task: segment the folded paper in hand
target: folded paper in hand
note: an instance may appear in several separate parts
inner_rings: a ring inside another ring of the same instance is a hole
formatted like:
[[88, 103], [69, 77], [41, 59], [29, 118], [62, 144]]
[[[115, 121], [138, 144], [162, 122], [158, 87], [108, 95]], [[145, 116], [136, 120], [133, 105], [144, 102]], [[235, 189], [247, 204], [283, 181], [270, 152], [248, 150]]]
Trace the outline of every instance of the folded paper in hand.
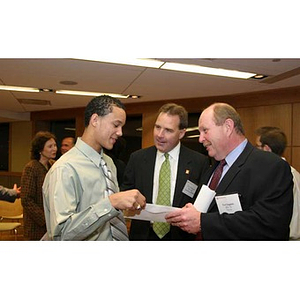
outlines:
[[216, 192], [215, 191], [210, 189], [208, 186], [203, 184], [199, 193], [194, 203], [194, 206], [199, 212], [206, 213], [210, 205], [216, 194]]
[[149, 221], [162, 222], [166, 222], [165, 217], [166, 215], [172, 211], [180, 209], [176, 207], [159, 205], [151, 204], [147, 203], [145, 209], [143, 209], [139, 211], [135, 210], [136, 211], [123, 211], [124, 217], [126, 218], [144, 220]]

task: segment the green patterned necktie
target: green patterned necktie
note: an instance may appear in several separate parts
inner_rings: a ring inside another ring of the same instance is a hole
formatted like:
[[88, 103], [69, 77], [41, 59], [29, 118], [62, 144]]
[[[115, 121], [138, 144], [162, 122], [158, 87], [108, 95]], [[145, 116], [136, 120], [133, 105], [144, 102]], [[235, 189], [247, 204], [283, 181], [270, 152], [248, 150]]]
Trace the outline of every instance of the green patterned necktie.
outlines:
[[[171, 174], [169, 158], [169, 154], [165, 152], [164, 157], [165, 155], [165, 160], [162, 165], [159, 174], [159, 186], [157, 199], [156, 203], [157, 205], [161, 205], [170, 206], [171, 204], [170, 197], [171, 199]], [[170, 229], [170, 225], [169, 223], [159, 222], [154, 222], [153, 227], [154, 232], [155, 232], [160, 239], [164, 237], [169, 231]]]

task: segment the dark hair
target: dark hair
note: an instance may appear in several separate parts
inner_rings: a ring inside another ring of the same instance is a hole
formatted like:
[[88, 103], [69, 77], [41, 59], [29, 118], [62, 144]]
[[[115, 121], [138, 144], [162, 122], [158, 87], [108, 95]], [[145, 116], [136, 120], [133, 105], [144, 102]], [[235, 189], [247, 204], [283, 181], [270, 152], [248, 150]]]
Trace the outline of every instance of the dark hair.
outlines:
[[226, 103], [215, 103], [214, 106], [214, 121], [217, 126], [219, 126], [223, 125], [227, 118], [233, 120], [236, 133], [240, 134], [245, 135], [245, 133], [241, 119], [239, 115], [235, 109], [233, 107]]
[[64, 136], [61, 141], [61, 142], [65, 139], [72, 139], [72, 143], [75, 145], [76, 140], [75, 137], [71, 136]]
[[280, 156], [282, 156], [287, 145], [287, 138], [284, 132], [279, 128], [277, 127], [265, 126], [259, 128], [255, 131], [256, 135], [260, 136], [260, 141], [262, 145], [261, 144], [262, 147], [266, 145], [269, 146], [272, 152]]
[[56, 139], [55, 135], [47, 131], [38, 131], [32, 141], [31, 148], [31, 159], [34, 159], [39, 160], [40, 158], [40, 153], [44, 148], [45, 145], [48, 140], [53, 139], [56, 141]]
[[89, 102], [85, 109], [84, 116], [85, 123], [85, 127], [89, 126], [89, 122], [91, 117], [95, 112], [98, 116], [104, 116], [112, 112], [113, 106], [115, 106], [125, 110], [125, 106], [124, 105], [119, 99], [106, 95], [102, 95], [94, 98]]
[[164, 105], [159, 109], [158, 114], [162, 113], [166, 113], [173, 116], [178, 115], [179, 119], [180, 119], [179, 128], [180, 129], [184, 129], [188, 127], [188, 114], [186, 110], [183, 106], [178, 105], [174, 103], [169, 103]]

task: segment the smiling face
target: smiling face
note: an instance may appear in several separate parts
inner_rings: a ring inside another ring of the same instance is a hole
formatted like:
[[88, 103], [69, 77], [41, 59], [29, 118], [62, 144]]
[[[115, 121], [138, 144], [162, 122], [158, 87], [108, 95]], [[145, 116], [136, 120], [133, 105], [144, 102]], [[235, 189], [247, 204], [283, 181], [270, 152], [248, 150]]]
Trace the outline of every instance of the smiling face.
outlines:
[[180, 140], [185, 134], [185, 129], [179, 129], [180, 120], [178, 115], [171, 115], [167, 113], [160, 113], [155, 123], [153, 134], [154, 136], [154, 142], [157, 149], [162, 152], [166, 153], [170, 151], [175, 147], [176, 147]]
[[209, 156], [214, 158], [219, 161], [227, 156], [228, 150], [228, 144], [229, 146], [228, 137], [228, 133], [227, 124], [225, 123], [219, 126], [215, 125], [213, 109], [209, 108], [204, 110], [201, 115], [199, 119], [199, 131], [200, 133], [199, 142], [203, 144], [207, 151]]
[[70, 150], [74, 145], [73, 138], [69, 137], [65, 138], [64, 138], [61, 143], [61, 153], [63, 154]]
[[126, 114], [124, 110], [118, 107], [114, 106], [112, 108], [112, 112], [104, 116], [99, 116], [96, 114], [92, 115], [90, 124], [94, 127], [94, 148], [98, 150], [98, 151], [103, 147], [109, 150], [112, 149], [116, 141], [122, 134], [122, 128], [126, 121]]

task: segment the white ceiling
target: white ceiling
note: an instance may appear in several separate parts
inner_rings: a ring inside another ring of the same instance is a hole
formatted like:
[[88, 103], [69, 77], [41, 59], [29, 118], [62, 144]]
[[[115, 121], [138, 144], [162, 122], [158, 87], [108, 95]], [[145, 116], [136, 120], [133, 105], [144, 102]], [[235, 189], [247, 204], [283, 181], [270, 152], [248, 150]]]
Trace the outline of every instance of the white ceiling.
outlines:
[[[54, 89], [68, 89], [109, 93], [117, 93], [142, 96], [138, 99], [123, 99], [124, 104], [130, 103], [212, 96], [227, 95], [289, 87], [300, 86], [300, 59], [177, 59], [159, 58], [159, 60], [196, 64], [205, 66], [245, 71], [268, 75], [266, 79], [260, 81], [253, 79], [246, 80], [188, 73], [141, 67], [104, 63], [85, 60], [71, 59], [0, 59], [0, 85], [6, 85]], [[31, 93], [0, 91], [0, 122], [5, 122], [19, 120], [29, 120], [31, 111], [39, 111], [68, 108], [83, 107], [90, 101], [91, 97], [81, 96], [60, 95], [53, 93]], [[33, 104], [21, 104], [20, 100], [45, 100], [49, 101], [49, 105]], [[70, 86], [61, 84], [60, 81], [74, 81], [79, 84]]]

